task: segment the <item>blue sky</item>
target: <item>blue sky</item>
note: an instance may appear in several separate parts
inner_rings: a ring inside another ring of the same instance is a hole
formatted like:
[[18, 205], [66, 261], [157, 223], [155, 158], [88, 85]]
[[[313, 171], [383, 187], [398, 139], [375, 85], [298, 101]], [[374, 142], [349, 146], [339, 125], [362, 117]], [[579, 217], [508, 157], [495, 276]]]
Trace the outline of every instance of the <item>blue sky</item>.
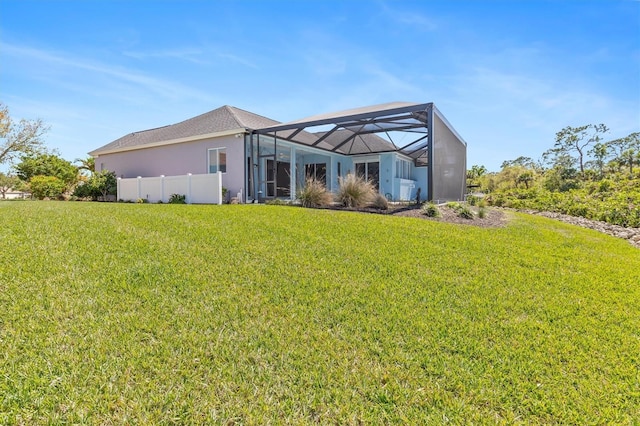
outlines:
[[468, 164], [483, 164], [490, 170], [499, 170], [501, 162], [523, 155], [538, 159], [554, 142], [555, 133], [564, 127], [603, 122], [609, 126], [611, 139], [640, 130], [640, 2], [635, 0], [567, 1], [373, 1], [124, 1], [58, 1], [0, 0], [0, 100], [9, 106], [13, 118], [41, 118], [51, 126], [46, 143], [69, 160], [87, 156], [87, 152], [131, 132], [175, 123], [228, 104], [281, 121], [290, 121], [315, 114], [392, 101], [434, 102], [468, 143]]

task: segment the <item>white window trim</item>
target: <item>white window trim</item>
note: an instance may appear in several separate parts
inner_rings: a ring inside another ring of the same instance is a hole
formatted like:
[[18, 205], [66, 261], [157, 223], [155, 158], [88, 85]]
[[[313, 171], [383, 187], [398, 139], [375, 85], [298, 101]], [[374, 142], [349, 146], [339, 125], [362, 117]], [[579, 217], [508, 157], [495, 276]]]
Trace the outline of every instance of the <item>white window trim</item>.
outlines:
[[380, 176], [380, 157], [378, 156], [372, 156], [370, 157], [362, 157], [357, 160], [358, 161], [354, 160], [354, 171], [358, 170], [357, 169], [357, 164], [364, 164], [365, 170], [365, 180], [369, 180], [369, 164], [372, 163], [378, 163], [378, 180]]
[[[218, 165], [218, 169], [220, 164], [220, 160], [219, 156], [220, 150], [225, 150], [228, 148], [224, 147], [217, 147], [215, 148], [211, 148], [207, 149], [207, 173], [210, 174], [211, 172], [211, 160], [210, 162], [211, 156], [211, 151], [216, 151], [216, 161]], [[226, 169], [228, 166], [228, 160], [225, 166], [225, 171], [220, 173], [226, 174]]]
[[378, 155], [372, 155], [370, 156], [365, 156], [353, 157], [353, 162], [354, 164], [359, 163], [380, 162], [380, 156]]
[[395, 177], [397, 178], [411, 180], [411, 161], [405, 159], [398, 156], [395, 160]]

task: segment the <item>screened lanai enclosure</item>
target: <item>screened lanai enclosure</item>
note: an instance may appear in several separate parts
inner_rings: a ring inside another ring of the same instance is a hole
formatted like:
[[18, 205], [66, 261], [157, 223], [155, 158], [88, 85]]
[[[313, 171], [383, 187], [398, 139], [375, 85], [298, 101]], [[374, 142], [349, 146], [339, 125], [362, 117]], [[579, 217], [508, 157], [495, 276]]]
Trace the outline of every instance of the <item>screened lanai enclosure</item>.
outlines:
[[247, 199], [260, 201], [272, 198], [295, 198], [296, 189], [303, 186], [308, 178], [319, 180], [331, 191], [337, 190], [339, 178], [352, 172], [372, 182], [379, 192], [390, 200], [403, 201], [414, 200], [420, 193], [422, 200], [446, 201], [463, 199], [466, 186], [466, 143], [432, 103], [414, 103], [396, 102], [313, 116], [304, 119], [252, 130], [245, 136], [246, 179]]

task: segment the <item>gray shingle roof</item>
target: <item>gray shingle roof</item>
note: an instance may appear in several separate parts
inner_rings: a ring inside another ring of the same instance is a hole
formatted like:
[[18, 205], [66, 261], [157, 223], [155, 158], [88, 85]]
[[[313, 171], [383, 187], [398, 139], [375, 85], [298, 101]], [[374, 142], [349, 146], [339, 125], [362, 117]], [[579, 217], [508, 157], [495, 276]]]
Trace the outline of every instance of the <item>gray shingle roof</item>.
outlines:
[[[371, 134], [355, 135], [355, 133], [349, 130], [342, 129], [334, 132], [323, 140], [333, 148], [339, 146], [335, 151], [345, 154], [363, 154], [377, 152], [395, 151], [397, 148], [393, 144], [381, 137], [375, 134]], [[315, 135], [321, 137], [328, 132], [316, 132]]]
[[[146, 145], [191, 138], [214, 133], [229, 131], [261, 130], [260, 133], [287, 139], [295, 133], [293, 140], [300, 144], [337, 152], [343, 154], [361, 154], [394, 151], [399, 148], [374, 133], [392, 125], [387, 123], [363, 124], [354, 119], [361, 114], [378, 113], [382, 118], [387, 113], [393, 115], [399, 110], [415, 107], [421, 108], [427, 105], [404, 102], [394, 102], [337, 112], [323, 114], [287, 123], [283, 123], [231, 106], [226, 105], [203, 114], [172, 125], [131, 133], [120, 138], [89, 153], [93, 156], [123, 150], [142, 148]], [[334, 131], [327, 137], [318, 142], [327, 132], [312, 133], [303, 129], [307, 127], [325, 123], [342, 124], [342, 129]], [[354, 133], [360, 133], [363, 129], [368, 132], [352, 137]], [[420, 123], [415, 117], [404, 120], [414, 121]], [[399, 126], [405, 122], [398, 121]]]
[[226, 105], [219, 108], [175, 124], [167, 126], [131, 133], [124, 136], [91, 152], [90, 155], [95, 155], [120, 149], [127, 148], [141, 147], [148, 144], [221, 132], [239, 129], [255, 129], [279, 124], [279, 122], [241, 109]]

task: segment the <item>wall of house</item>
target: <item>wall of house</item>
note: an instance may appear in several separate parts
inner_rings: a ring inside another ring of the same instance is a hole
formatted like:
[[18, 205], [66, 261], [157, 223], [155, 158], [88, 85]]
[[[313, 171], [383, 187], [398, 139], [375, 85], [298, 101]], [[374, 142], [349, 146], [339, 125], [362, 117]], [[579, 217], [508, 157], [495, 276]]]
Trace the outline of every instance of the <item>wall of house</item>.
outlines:
[[[294, 188], [298, 188], [305, 183], [305, 165], [323, 163], [327, 164], [327, 188], [331, 191], [336, 191], [338, 188], [338, 164], [340, 164], [341, 173], [342, 177], [349, 173], [354, 173], [355, 170], [352, 158], [336, 153], [329, 152], [312, 147], [296, 144], [287, 141], [277, 140], [277, 151], [282, 154], [282, 161], [295, 162], [295, 167], [290, 164]], [[274, 153], [273, 138], [260, 136], [260, 146], [258, 147], [256, 140], [251, 141], [247, 141], [248, 153], [252, 150], [249, 148], [253, 145], [254, 156], [253, 161], [260, 166], [255, 178], [259, 180], [264, 180], [266, 171], [265, 158], [258, 159], [258, 151], [262, 156]], [[264, 193], [265, 189], [264, 185], [258, 189]], [[295, 197], [295, 189], [291, 195]], [[297, 173], [292, 173], [295, 169]]]
[[417, 190], [420, 189], [421, 201], [425, 201], [427, 199], [428, 185], [428, 167], [414, 167], [413, 166], [412, 177], [415, 182], [415, 187], [412, 191], [411, 199], [415, 199], [417, 195]]
[[226, 148], [227, 160], [227, 172], [222, 175], [222, 185], [229, 190], [232, 198], [240, 191], [244, 192], [244, 139], [232, 136], [223, 137], [156, 147], [147, 148], [117, 153], [100, 155], [95, 160], [97, 170], [107, 170], [114, 171], [118, 177], [127, 178], [138, 177], [173, 176], [190, 174], [208, 174], [208, 150], [212, 148]]
[[[345, 156], [341, 154], [325, 152], [311, 147], [302, 146], [279, 140], [277, 144], [278, 152], [282, 153], [282, 161], [295, 161], [296, 168], [291, 163], [291, 172], [296, 169], [295, 184], [298, 187], [304, 184], [305, 177], [304, 173], [306, 164], [321, 163], [327, 163], [327, 185], [328, 189], [335, 192], [338, 188], [338, 163], [340, 163], [341, 175], [345, 176], [350, 173], [355, 173], [355, 162], [370, 162], [375, 161], [379, 162], [379, 193], [386, 196], [390, 195], [391, 199], [404, 201], [415, 200], [419, 188], [421, 192], [421, 200], [425, 200], [427, 196], [427, 167], [415, 167], [411, 158], [395, 152], [367, 155]], [[410, 179], [403, 179], [396, 177], [396, 158], [401, 158], [410, 161]], [[274, 152], [273, 143], [271, 139], [261, 142], [260, 150], [261, 156]], [[265, 179], [265, 159], [260, 159], [261, 179]], [[296, 196], [293, 190], [291, 196]], [[264, 192], [265, 188], [259, 188]], [[257, 152], [258, 148], [253, 148]]]
[[[395, 152], [370, 155], [356, 156], [349, 158], [350, 162], [344, 170], [343, 175], [349, 172], [355, 172], [355, 168], [354, 163], [363, 162], [379, 162], [379, 193], [394, 200], [400, 200], [400, 180], [396, 178], [395, 161], [398, 156]], [[406, 190], [403, 189], [403, 198], [406, 198]], [[405, 186], [409, 184], [409, 181], [401, 183]], [[411, 194], [415, 194], [415, 188], [411, 191]]]
[[305, 166], [309, 164], [320, 164], [325, 163], [327, 168], [326, 172], [327, 180], [326, 185], [328, 190], [333, 190], [332, 181], [332, 175], [335, 173], [334, 168], [335, 159], [328, 155], [312, 153], [309, 153], [302, 150], [297, 150], [296, 153], [297, 162], [299, 167], [298, 174], [298, 185], [303, 184], [306, 179], [305, 172]]
[[390, 194], [393, 199], [394, 186], [395, 174], [395, 163], [396, 153], [386, 153], [380, 155], [379, 193], [386, 196]]
[[[343, 177], [350, 173], [354, 173], [354, 167], [352, 159], [348, 157], [340, 155], [341, 156], [332, 156], [331, 161], [330, 188], [334, 192], [338, 190], [339, 182], [339, 177]], [[340, 169], [340, 176], [338, 173], [338, 169]]]
[[30, 198], [31, 194], [26, 192], [16, 191], [11, 190], [13, 191], [9, 191], [4, 194], [4, 198], [0, 195], [0, 199], [12, 200], [13, 199], [23, 199]]

